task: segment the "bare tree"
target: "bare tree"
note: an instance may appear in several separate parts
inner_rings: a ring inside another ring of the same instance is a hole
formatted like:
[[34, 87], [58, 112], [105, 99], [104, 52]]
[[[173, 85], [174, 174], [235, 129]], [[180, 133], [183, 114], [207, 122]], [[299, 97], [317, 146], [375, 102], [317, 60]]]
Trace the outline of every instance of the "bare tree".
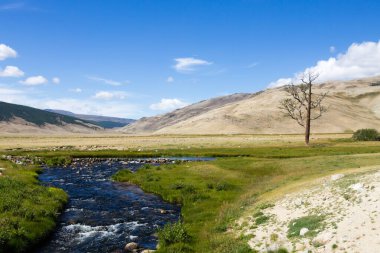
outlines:
[[285, 86], [285, 91], [289, 94], [290, 98], [283, 99], [280, 103], [280, 109], [282, 109], [287, 116], [293, 119], [301, 126], [305, 128], [305, 143], [309, 145], [311, 121], [320, 118], [328, 109], [322, 105], [322, 101], [323, 101], [327, 94], [328, 93], [316, 94], [312, 93], [312, 87], [319, 76], [319, 74], [316, 74], [309, 71], [303, 74], [300, 78], [300, 84], [296, 84], [292, 83], [289, 85]]

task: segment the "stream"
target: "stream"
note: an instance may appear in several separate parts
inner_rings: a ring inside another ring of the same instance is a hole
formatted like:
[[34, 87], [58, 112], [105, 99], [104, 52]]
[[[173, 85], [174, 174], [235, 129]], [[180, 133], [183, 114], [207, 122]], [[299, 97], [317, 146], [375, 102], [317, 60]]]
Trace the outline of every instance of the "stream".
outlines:
[[157, 244], [156, 232], [158, 228], [169, 222], [176, 222], [180, 216], [180, 206], [171, 204], [164, 201], [158, 196], [146, 193], [136, 186], [111, 181], [110, 177], [121, 169], [128, 169], [135, 171], [144, 164], [144, 160], [105, 159], [94, 162], [78, 162], [65, 168], [57, 167], [45, 168], [39, 178], [44, 185], [53, 186], [63, 189], [69, 196], [69, 201], [59, 219], [57, 229], [37, 251], [38, 253], [63, 252], [120, 252], [128, 242], [137, 242], [142, 249], [155, 249]]

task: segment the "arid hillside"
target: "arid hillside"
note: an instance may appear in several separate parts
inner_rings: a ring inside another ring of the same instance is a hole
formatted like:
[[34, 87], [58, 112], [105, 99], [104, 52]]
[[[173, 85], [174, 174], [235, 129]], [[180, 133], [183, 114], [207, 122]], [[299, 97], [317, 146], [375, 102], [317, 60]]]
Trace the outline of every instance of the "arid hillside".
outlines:
[[[141, 119], [121, 129], [123, 133], [140, 134], [275, 134], [302, 133], [303, 129], [294, 121], [286, 116], [279, 108], [280, 101], [287, 96], [286, 92], [280, 87], [253, 94], [236, 94], [203, 101], [163, 115]], [[380, 129], [380, 76], [371, 78], [346, 81], [338, 81], [321, 84], [314, 87], [314, 93], [329, 92], [324, 102], [328, 109], [322, 118], [312, 122], [312, 133], [337, 133], [350, 132], [362, 128], [373, 128]]]
[[95, 133], [100, 131], [104, 129], [93, 122], [88, 121], [69, 116], [46, 111], [26, 106], [2, 102], [0, 102], [0, 133], [13, 133], [34, 134], [39, 133], [54, 134], [77, 133]]

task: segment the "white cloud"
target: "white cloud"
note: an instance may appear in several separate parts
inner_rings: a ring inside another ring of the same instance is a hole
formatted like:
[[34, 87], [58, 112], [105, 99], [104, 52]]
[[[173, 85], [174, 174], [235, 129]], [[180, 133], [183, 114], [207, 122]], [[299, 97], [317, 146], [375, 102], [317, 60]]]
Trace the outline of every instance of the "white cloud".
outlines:
[[109, 100], [114, 99], [125, 99], [127, 97], [127, 93], [120, 91], [112, 91], [114, 92], [108, 91], [98, 91], [94, 96], [95, 99]]
[[23, 91], [15, 89], [12, 89], [4, 87], [0, 87], [0, 95], [15, 95], [22, 94], [23, 92]]
[[246, 68], [250, 69], [255, 67], [259, 64], [256, 62], [249, 64]]
[[369, 77], [373, 76], [380, 75], [380, 41], [378, 42], [371, 42], [355, 43], [350, 46], [344, 54], [340, 54], [336, 57], [332, 57], [327, 60], [318, 61], [316, 65], [305, 69], [304, 71], [297, 73], [291, 78], [282, 78], [269, 84], [269, 87], [278, 87], [287, 84], [286, 82], [293, 81], [295, 82], [298, 78], [300, 74], [310, 71], [319, 74], [318, 82], [321, 82], [337, 80], [346, 80]]
[[15, 66], [6, 66], [4, 70], [0, 69], [0, 77], [20, 77], [24, 75], [24, 72], [17, 67]]
[[52, 82], [55, 84], [59, 84], [60, 82], [60, 78], [56, 77], [54, 77], [53, 79], [52, 77]]
[[157, 103], [150, 105], [150, 109], [155, 110], [165, 111], [172, 110], [179, 108], [181, 108], [188, 105], [188, 103], [184, 102], [179, 99], [176, 98], [170, 99], [163, 98], [159, 103]]
[[120, 86], [126, 84], [130, 83], [128, 82], [130, 81], [126, 81], [122, 82], [109, 79], [93, 76], [88, 76], [87, 78], [94, 81], [101, 82], [102, 82], [109, 85], [116, 86]]
[[337, 49], [333, 46], [329, 46], [331, 47], [329, 49], [330, 53], [334, 53], [336, 50]]
[[171, 76], [170, 75], [167, 79], [167, 82], [170, 83], [174, 82], [174, 78]]
[[24, 91], [16, 89], [4, 87], [0, 87], [0, 101], [2, 101], [10, 103], [21, 103], [26, 101], [26, 97]]
[[197, 66], [202, 66], [214, 64], [211, 62], [209, 62], [205, 60], [193, 58], [192, 57], [188, 57], [186, 58], [179, 58], [173, 59], [177, 62], [176, 63], [173, 67], [176, 71], [183, 73], [190, 72], [194, 71]]
[[276, 81], [270, 83], [269, 86], [270, 87], [278, 87], [291, 84], [295, 80], [291, 78], [281, 78]]
[[70, 92], [81, 93], [83, 90], [80, 88], [77, 88], [73, 89], [69, 89]]
[[0, 6], [0, 10], [14, 10], [23, 8], [25, 5], [26, 4], [19, 2], [21, 3], [12, 3], [1, 5]]
[[44, 84], [48, 82], [48, 80], [44, 77], [40, 75], [39, 76], [35, 76], [29, 77], [25, 80], [24, 81], [20, 81], [20, 83], [21, 83], [28, 86], [34, 86]]
[[0, 44], [0, 60], [4, 60], [8, 58], [13, 58], [17, 57], [17, 52], [13, 49], [10, 47], [4, 44]]

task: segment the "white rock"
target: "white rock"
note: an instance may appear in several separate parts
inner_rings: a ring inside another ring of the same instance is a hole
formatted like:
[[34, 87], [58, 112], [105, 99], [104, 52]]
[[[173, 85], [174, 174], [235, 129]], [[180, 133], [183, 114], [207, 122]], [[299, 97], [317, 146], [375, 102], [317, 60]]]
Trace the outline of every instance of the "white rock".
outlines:
[[344, 177], [344, 174], [335, 174], [331, 176], [331, 180], [334, 181], [338, 180]]
[[358, 183], [354, 184], [348, 187], [351, 189], [357, 191], [363, 191], [363, 184], [361, 183]]
[[300, 232], [300, 236], [304, 236], [309, 230], [308, 228], [301, 228]]
[[294, 202], [295, 205], [298, 206], [302, 205], [302, 200], [300, 199], [295, 199]]
[[138, 248], [138, 244], [134, 242], [131, 242], [127, 244], [126, 245], [124, 249], [126, 252], [134, 252], [132, 251]]

